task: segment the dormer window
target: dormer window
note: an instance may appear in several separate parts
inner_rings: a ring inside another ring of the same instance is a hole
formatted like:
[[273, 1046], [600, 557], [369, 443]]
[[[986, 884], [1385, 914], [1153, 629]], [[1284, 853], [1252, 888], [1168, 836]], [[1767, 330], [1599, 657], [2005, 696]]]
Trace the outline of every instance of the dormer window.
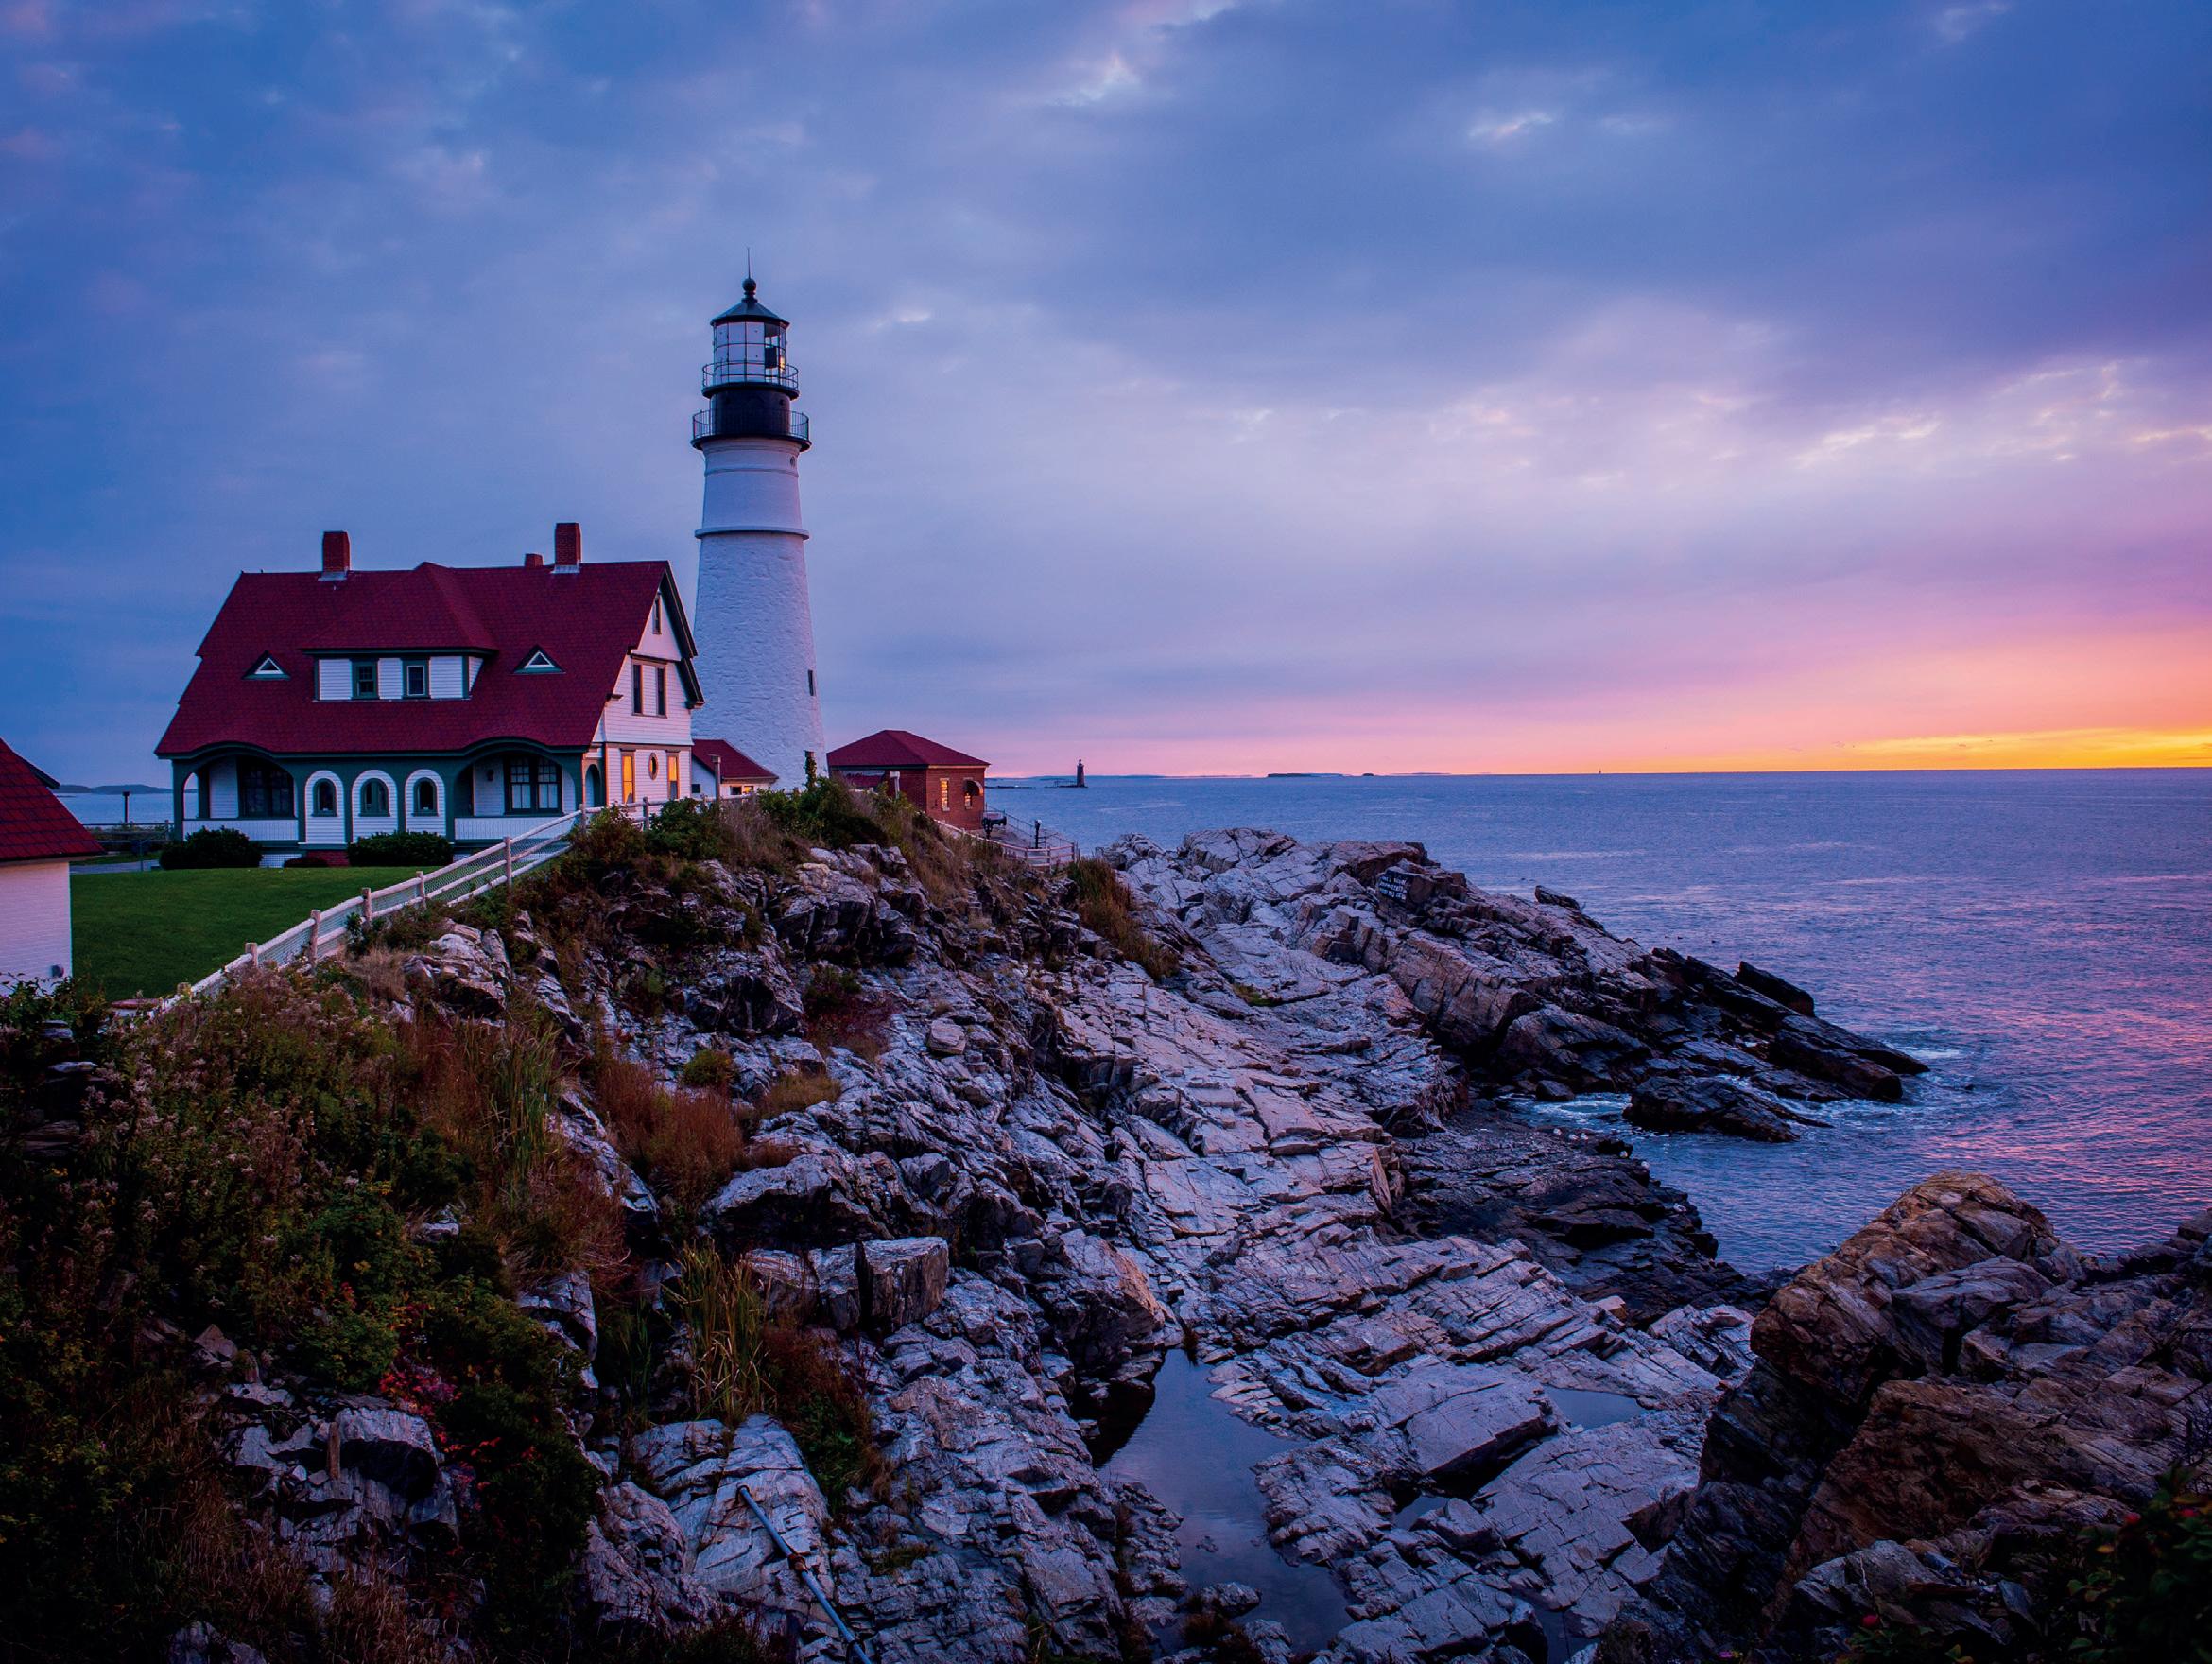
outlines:
[[248, 673], [249, 679], [272, 680], [285, 679], [285, 673], [270, 654], [265, 653]]
[[405, 697], [411, 699], [426, 699], [429, 695], [429, 673], [427, 662], [422, 661], [407, 661], [404, 667], [404, 685]]
[[377, 667], [375, 660], [354, 660], [353, 664], [353, 683], [354, 698], [357, 700], [372, 700], [378, 697]]
[[518, 667], [518, 673], [542, 673], [558, 672], [559, 667], [541, 650], [534, 650]]

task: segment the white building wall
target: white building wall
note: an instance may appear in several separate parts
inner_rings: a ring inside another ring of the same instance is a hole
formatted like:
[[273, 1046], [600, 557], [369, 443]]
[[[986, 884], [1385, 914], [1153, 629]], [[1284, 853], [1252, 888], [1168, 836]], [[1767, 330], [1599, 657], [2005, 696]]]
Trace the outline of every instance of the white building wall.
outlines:
[[207, 766], [202, 771], [209, 784], [206, 815], [214, 821], [235, 820], [239, 811], [238, 786], [235, 760], [223, 759]]
[[69, 862], [62, 860], [0, 863], [0, 986], [26, 979], [44, 979], [56, 974], [69, 975], [72, 964]]
[[819, 698], [812, 680], [816, 666], [797, 472], [798, 446], [789, 441], [761, 438], [714, 441], [703, 447], [706, 470], [694, 627], [709, 731], [728, 739], [777, 775], [781, 785], [793, 789], [804, 784], [808, 751], [821, 771], [825, 753]]
[[462, 697], [465, 692], [462, 657], [458, 655], [433, 656], [429, 662], [429, 696], [435, 699], [455, 699]]
[[318, 699], [324, 701], [343, 701], [352, 698], [351, 662], [343, 659], [323, 658], [318, 661]]

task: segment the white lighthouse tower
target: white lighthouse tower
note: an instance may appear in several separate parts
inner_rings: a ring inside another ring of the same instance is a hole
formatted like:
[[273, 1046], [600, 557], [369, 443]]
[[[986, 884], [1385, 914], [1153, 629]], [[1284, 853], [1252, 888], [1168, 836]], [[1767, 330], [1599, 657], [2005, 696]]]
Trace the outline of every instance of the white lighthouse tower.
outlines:
[[700, 673], [706, 701], [704, 725], [762, 763], [786, 790], [803, 786], [821, 767], [824, 753], [797, 472], [798, 456], [810, 447], [807, 418], [793, 408], [798, 384], [787, 355], [787, 323], [757, 300], [755, 281], [748, 274], [740, 302], [713, 320], [714, 356], [701, 372], [709, 407], [693, 418], [693, 443], [703, 455], [705, 477], [695, 614]]

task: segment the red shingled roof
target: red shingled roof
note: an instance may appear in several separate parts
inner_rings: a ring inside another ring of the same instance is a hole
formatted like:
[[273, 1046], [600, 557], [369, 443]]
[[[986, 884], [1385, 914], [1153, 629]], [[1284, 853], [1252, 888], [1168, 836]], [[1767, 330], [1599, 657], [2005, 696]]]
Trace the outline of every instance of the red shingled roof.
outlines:
[[[665, 587], [680, 642], [693, 651], [688, 627], [665, 562], [594, 563], [563, 571], [552, 566], [446, 567], [426, 563], [403, 571], [354, 570], [342, 581], [324, 581], [318, 572], [241, 574], [199, 650], [199, 663], [156, 751], [162, 756], [186, 756], [217, 745], [239, 745], [277, 754], [461, 752], [491, 740], [514, 739], [576, 751], [589, 744], [656, 593]], [[468, 698], [319, 702], [313, 647], [330, 652], [470, 650], [490, 655]], [[559, 672], [517, 674], [533, 649], [544, 651]], [[285, 678], [248, 678], [264, 654], [272, 654]], [[683, 670], [688, 695], [699, 698], [689, 666]]]
[[0, 862], [53, 859], [100, 853], [101, 846], [50, 790], [42, 773], [0, 740]]
[[695, 737], [692, 743], [693, 756], [711, 770], [718, 782], [771, 784], [779, 777], [723, 739]]
[[905, 730], [885, 729], [830, 751], [827, 760], [831, 768], [879, 769], [903, 769], [935, 767], [988, 767], [985, 761]]

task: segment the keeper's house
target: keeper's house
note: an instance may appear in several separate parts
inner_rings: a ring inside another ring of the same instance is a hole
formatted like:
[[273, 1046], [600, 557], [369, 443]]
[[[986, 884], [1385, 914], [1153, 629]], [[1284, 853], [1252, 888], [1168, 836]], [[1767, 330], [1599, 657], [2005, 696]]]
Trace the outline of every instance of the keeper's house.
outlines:
[[269, 849], [341, 850], [357, 838], [398, 830], [438, 832], [465, 846], [493, 841], [578, 807], [685, 796], [691, 770], [692, 711], [700, 702], [693, 639], [676, 586], [665, 562], [584, 564], [579, 527], [558, 525], [552, 563], [534, 554], [513, 566], [353, 570], [347, 533], [325, 532], [320, 572], [241, 574], [199, 650], [199, 664], [156, 752], [172, 762], [177, 836], [206, 827], [233, 827]]

